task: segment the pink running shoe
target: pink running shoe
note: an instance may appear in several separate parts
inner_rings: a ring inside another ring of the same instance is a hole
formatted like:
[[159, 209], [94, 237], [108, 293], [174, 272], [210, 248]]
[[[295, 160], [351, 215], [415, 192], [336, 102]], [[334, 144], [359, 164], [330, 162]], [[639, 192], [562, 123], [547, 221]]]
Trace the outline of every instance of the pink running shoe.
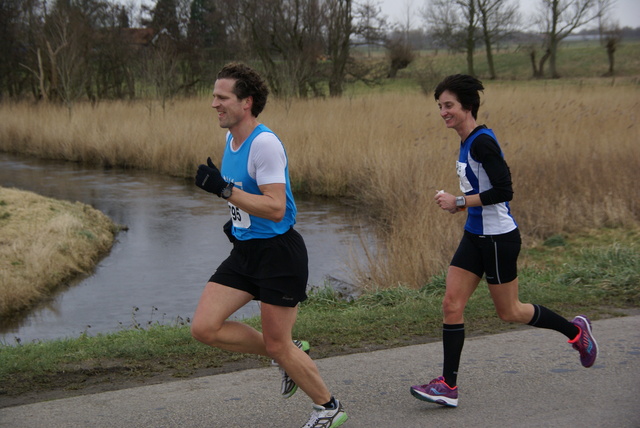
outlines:
[[411, 387], [410, 390], [411, 394], [418, 399], [450, 407], [458, 407], [458, 390], [457, 386], [451, 388], [446, 383], [444, 377], [440, 376], [429, 383], [425, 385], [416, 385]]
[[586, 368], [593, 366], [597, 357], [598, 351], [598, 347], [595, 339], [592, 334], [590, 321], [585, 315], [578, 315], [571, 322], [578, 327], [580, 331], [578, 335], [573, 339], [568, 341], [568, 343], [572, 344], [573, 348], [579, 351], [581, 363]]

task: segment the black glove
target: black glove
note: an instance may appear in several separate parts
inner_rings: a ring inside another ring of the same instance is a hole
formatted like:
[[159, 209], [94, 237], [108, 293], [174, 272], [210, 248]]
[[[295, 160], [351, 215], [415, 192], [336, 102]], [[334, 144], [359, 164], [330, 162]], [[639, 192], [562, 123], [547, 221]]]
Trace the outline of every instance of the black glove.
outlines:
[[195, 184], [199, 187], [208, 192], [215, 194], [220, 197], [223, 190], [228, 184], [222, 177], [220, 172], [216, 166], [212, 163], [210, 156], [207, 160], [207, 165], [199, 165], [195, 180]]

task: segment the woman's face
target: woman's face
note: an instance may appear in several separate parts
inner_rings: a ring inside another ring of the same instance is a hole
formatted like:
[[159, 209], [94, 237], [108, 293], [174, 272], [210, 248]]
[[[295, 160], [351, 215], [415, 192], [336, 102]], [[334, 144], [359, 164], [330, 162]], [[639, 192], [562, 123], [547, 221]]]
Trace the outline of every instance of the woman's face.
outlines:
[[440, 96], [437, 101], [441, 116], [444, 120], [447, 127], [457, 130], [461, 129], [471, 115], [471, 111], [464, 109], [455, 94], [447, 90], [445, 90]]

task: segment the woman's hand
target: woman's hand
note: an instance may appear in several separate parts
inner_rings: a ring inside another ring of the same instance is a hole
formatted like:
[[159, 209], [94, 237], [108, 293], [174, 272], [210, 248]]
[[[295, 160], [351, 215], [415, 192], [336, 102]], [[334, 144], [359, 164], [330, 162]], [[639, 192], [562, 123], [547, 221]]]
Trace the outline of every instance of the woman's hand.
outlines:
[[460, 208], [456, 206], [456, 199], [454, 195], [444, 192], [444, 190], [439, 190], [434, 197], [435, 202], [440, 206], [440, 208], [452, 214], [454, 214], [460, 211]]

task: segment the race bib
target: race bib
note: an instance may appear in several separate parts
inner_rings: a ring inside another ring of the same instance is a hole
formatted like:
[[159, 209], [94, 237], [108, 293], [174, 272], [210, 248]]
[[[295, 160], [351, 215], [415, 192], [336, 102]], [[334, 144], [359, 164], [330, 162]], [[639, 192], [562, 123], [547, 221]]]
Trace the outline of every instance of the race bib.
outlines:
[[466, 176], [466, 168], [467, 164], [462, 162], [456, 161], [456, 166], [457, 174], [459, 178], [460, 185], [460, 189], [464, 194], [473, 190], [473, 188]]
[[233, 225], [237, 228], [242, 228], [247, 229], [251, 226], [251, 222], [250, 215], [234, 205], [228, 201], [228, 205], [230, 210], [230, 214]]

